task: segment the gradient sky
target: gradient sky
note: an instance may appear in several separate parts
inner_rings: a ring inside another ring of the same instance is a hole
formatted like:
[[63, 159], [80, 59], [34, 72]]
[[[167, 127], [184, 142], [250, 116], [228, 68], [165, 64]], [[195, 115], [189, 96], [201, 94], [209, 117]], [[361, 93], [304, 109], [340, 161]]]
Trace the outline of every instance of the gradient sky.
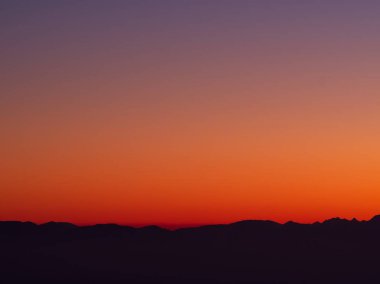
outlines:
[[0, 156], [0, 218], [42, 222], [53, 220], [80, 223], [115, 222], [125, 224], [179, 224], [228, 222], [244, 219], [271, 219], [282, 222], [289, 220], [308, 222], [336, 216], [366, 219], [380, 211], [380, 1], [263, 1], [187, 1], [183, 0], [163, 1], [32, 1], [2, 0], [0, 4]]

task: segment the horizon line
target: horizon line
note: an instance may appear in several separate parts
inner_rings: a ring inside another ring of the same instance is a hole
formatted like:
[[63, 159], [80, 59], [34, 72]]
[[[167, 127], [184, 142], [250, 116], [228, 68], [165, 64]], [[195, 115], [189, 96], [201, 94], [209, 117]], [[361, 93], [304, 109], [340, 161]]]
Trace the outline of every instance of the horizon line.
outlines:
[[243, 219], [231, 222], [221, 223], [170, 223], [159, 222], [151, 223], [123, 223], [111, 222], [89, 223], [81, 223], [62, 221], [57, 221], [53, 220], [45, 222], [36, 222], [28, 220], [24, 221], [16, 220], [0, 220], [0, 222], [13, 222], [28, 223], [32, 223], [39, 226], [50, 223], [60, 223], [71, 224], [77, 227], [87, 227], [99, 225], [115, 225], [123, 227], [141, 228], [155, 226], [163, 229], [172, 230], [191, 228], [195, 228], [207, 226], [229, 225], [241, 222], [252, 221], [267, 222], [271, 222], [276, 223], [282, 225], [289, 223], [293, 223], [303, 225], [310, 225], [314, 224], [323, 223], [330, 220], [341, 220], [363, 222], [367, 222], [372, 220], [379, 216], [380, 219], [380, 214], [374, 214], [371, 218], [367, 219], [358, 219], [354, 217], [350, 219], [337, 216], [329, 218], [322, 220], [311, 222], [298, 222], [290, 220], [283, 222], [278, 222], [273, 220], [267, 219]]

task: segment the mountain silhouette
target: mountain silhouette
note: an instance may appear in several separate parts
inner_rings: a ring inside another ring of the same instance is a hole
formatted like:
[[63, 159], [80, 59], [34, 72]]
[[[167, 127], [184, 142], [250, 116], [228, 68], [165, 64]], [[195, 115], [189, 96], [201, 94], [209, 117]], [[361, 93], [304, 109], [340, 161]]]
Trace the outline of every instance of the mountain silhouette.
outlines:
[[1, 251], [0, 268], [2, 283], [170, 283], [251, 283], [258, 284], [297, 283], [324, 284], [349, 283], [380, 283], [380, 276], [378, 269], [380, 262], [380, 214], [367, 221], [352, 220], [337, 218], [311, 224], [302, 224], [290, 221], [284, 224], [277, 223], [272, 221], [246, 220], [233, 223], [169, 230], [155, 226], [149, 226], [138, 228], [113, 224], [101, 224], [90, 226], [78, 226], [69, 223], [51, 222], [39, 225], [31, 222], [6, 221], [0, 222], [0, 247]]
[[371, 220], [370, 218], [369, 222], [374, 223], [379, 223], [380, 225], [380, 215], [378, 215], [374, 216]]

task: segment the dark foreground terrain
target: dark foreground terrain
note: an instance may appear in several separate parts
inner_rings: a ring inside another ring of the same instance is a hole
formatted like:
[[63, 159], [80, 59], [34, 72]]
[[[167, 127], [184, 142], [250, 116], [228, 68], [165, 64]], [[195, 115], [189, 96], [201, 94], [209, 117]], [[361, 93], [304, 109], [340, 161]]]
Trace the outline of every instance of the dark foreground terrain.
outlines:
[[328, 220], [322, 223], [300, 224], [290, 222], [283, 225], [269, 221], [243, 221], [227, 225], [217, 225], [171, 231], [156, 227], [135, 228], [110, 224], [80, 227], [67, 223], [50, 223], [39, 225], [28, 222], [0, 222], [0, 283], [11, 283], [185, 283], [255, 283], [259, 284], [290, 283], [346, 284], [353, 283], [380, 283], [380, 215], [368, 221], [345, 220], [337, 218]]

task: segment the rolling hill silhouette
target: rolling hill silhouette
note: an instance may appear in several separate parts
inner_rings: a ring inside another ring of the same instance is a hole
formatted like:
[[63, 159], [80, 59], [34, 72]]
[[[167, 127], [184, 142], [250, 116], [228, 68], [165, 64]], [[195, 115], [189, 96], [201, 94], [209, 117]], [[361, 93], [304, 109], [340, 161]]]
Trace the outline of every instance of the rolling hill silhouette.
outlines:
[[78, 226], [68, 223], [51, 222], [40, 225], [29, 222], [6, 221], [0, 222], [0, 245], [1, 253], [0, 268], [2, 283], [253, 283], [257, 284], [292, 283], [380, 283], [380, 214], [367, 221], [350, 220], [337, 218], [311, 224], [301, 224], [293, 222], [282, 224], [270, 221], [247, 220], [225, 225], [211, 225], [170, 231], [156, 226], [137, 228], [112, 224], [102, 224], [91, 226]]

